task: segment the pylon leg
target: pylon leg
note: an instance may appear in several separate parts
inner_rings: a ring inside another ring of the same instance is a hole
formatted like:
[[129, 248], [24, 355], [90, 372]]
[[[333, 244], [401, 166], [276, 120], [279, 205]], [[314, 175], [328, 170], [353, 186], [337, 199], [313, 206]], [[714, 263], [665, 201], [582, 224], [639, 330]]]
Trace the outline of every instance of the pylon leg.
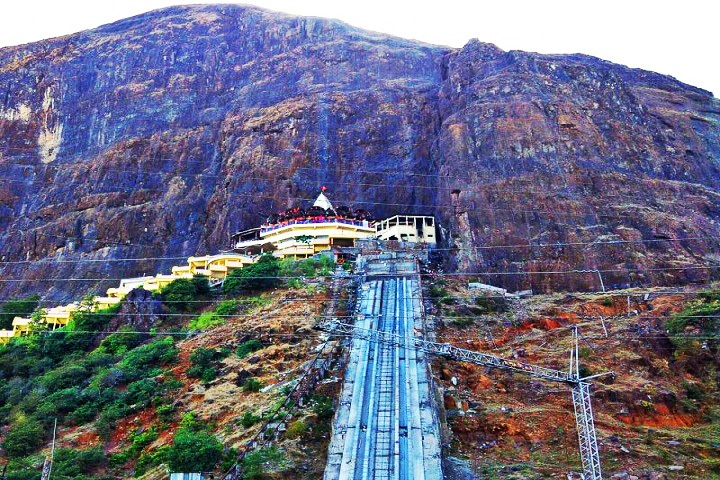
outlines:
[[583, 469], [583, 476], [584, 480], [602, 480], [599, 452], [594, 424], [590, 394], [590, 383], [578, 382], [572, 386], [572, 395], [577, 427], [580, 451]]

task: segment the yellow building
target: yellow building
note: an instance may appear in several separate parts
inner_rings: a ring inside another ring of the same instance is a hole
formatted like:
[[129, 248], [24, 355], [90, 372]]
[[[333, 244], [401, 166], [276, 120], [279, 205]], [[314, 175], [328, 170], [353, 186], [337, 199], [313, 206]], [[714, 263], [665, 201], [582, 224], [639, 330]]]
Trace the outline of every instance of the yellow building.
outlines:
[[31, 328], [30, 328], [32, 320], [31, 318], [21, 317], [14, 317], [12, 324], [13, 328], [12, 333], [13, 331], [13, 336], [24, 336], [30, 333]]
[[232, 270], [242, 268], [246, 265], [254, 263], [255, 259], [251, 256], [234, 253], [220, 253], [222, 254], [193, 257], [188, 257], [188, 266], [180, 267], [173, 267], [172, 271], [174, 275], [188, 274], [191, 276], [198, 275], [207, 276], [212, 280], [223, 280]]
[[7, 344], [11, 338], [15, 336], [13, 330], [0, 330], [0, 344]]
[[79, 303], [72, 303], [64, 306], [54, 307], [46, 310], [45, 314], [42, 317], [42, 321], [50, 326], [52, 330], [53, 330], [59, 327], [67, 325], [70, 321], [74, 312], [80, 309]]
[[123, 299], [116, 297], [94, 297], [93, 302], [98, 310], [103, 310], [111, 307], [121, 302]]

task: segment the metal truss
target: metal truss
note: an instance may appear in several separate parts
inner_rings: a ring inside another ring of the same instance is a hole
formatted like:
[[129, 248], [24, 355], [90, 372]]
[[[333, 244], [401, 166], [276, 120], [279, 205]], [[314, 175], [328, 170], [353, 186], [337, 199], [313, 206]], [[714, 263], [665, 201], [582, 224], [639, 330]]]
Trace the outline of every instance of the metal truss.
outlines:
[[349, 336], [355, 339], [360, 339], [405, 348], [420, 350], [424, 352], [478, 365], [521, 373], [537, 378], [569, 384], [572, 390], [572, 397], [575, 413], [584, 480], [601, 480], [601, 468], [590, 395], [590, 383], [579, 375], [579, 352], [577, 327], [573, 327], [573, 342], [570, 358], [570, 367], [568, 371], [564, 371], [537, 366], [484, 353], [459, 348], [446, 343], [432, 342], [413, 336], [402, 336], [388, 332], [371, 329], [366, 329], [332, 320], [320, 323], [314, 328], [332, 334]]

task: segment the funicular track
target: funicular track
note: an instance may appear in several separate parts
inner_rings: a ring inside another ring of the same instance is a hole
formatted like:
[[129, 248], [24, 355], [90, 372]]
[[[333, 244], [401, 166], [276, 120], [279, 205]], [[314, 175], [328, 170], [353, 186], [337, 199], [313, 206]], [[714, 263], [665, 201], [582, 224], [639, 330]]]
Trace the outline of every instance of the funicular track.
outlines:
[[[325, 479], [371, 479], [432, 480], [442, 478], [440, 458], [439, 425], [433, 407], [428, 379], [428, 366], [424, 352], [355, 338], [352, 343], [346, 376], [330, 447]], [[367, 276], [359, 288], [358, 316], [357, 325], [403, 337], [423, 328], [419, 277], [415, 262], [407, 259], [379, 259], [368, 261]]]

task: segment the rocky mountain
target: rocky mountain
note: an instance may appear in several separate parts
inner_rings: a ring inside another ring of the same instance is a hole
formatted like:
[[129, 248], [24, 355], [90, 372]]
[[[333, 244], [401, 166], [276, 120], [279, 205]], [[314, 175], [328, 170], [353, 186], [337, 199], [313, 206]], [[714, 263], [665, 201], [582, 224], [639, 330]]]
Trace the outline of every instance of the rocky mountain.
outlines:
[[[0, 50], [0, 254], [3, 274], [2, 299], [33, 290], [53, 299], [67, 299], [116, 284], [118, 278], [168, 270], [185, 256], [227, 249], [231, 232], [256, 225], [269, 213], [312, 198], [321, 185], [328, 185], [331, 198], [369, 209], [378, 217], [400, 213], [434, 213], [442, 224], [447, 266], [469, 272], [501, 272], [482, 278], [514, 288], [598, 289], [598, 268], [607, 285], [661, 285], [717, 279], [720, 226], [720, 103], [711, 93], [664, 76], [580, 55], [548, 55], [502, 50], [474, 39], [458, 50], [363, 31], [334, 20], [295, 17], [243, 6], [206, 5], [166, 8], [77, 34]], [[575, 270], [592, 272], [540, 274]]]

